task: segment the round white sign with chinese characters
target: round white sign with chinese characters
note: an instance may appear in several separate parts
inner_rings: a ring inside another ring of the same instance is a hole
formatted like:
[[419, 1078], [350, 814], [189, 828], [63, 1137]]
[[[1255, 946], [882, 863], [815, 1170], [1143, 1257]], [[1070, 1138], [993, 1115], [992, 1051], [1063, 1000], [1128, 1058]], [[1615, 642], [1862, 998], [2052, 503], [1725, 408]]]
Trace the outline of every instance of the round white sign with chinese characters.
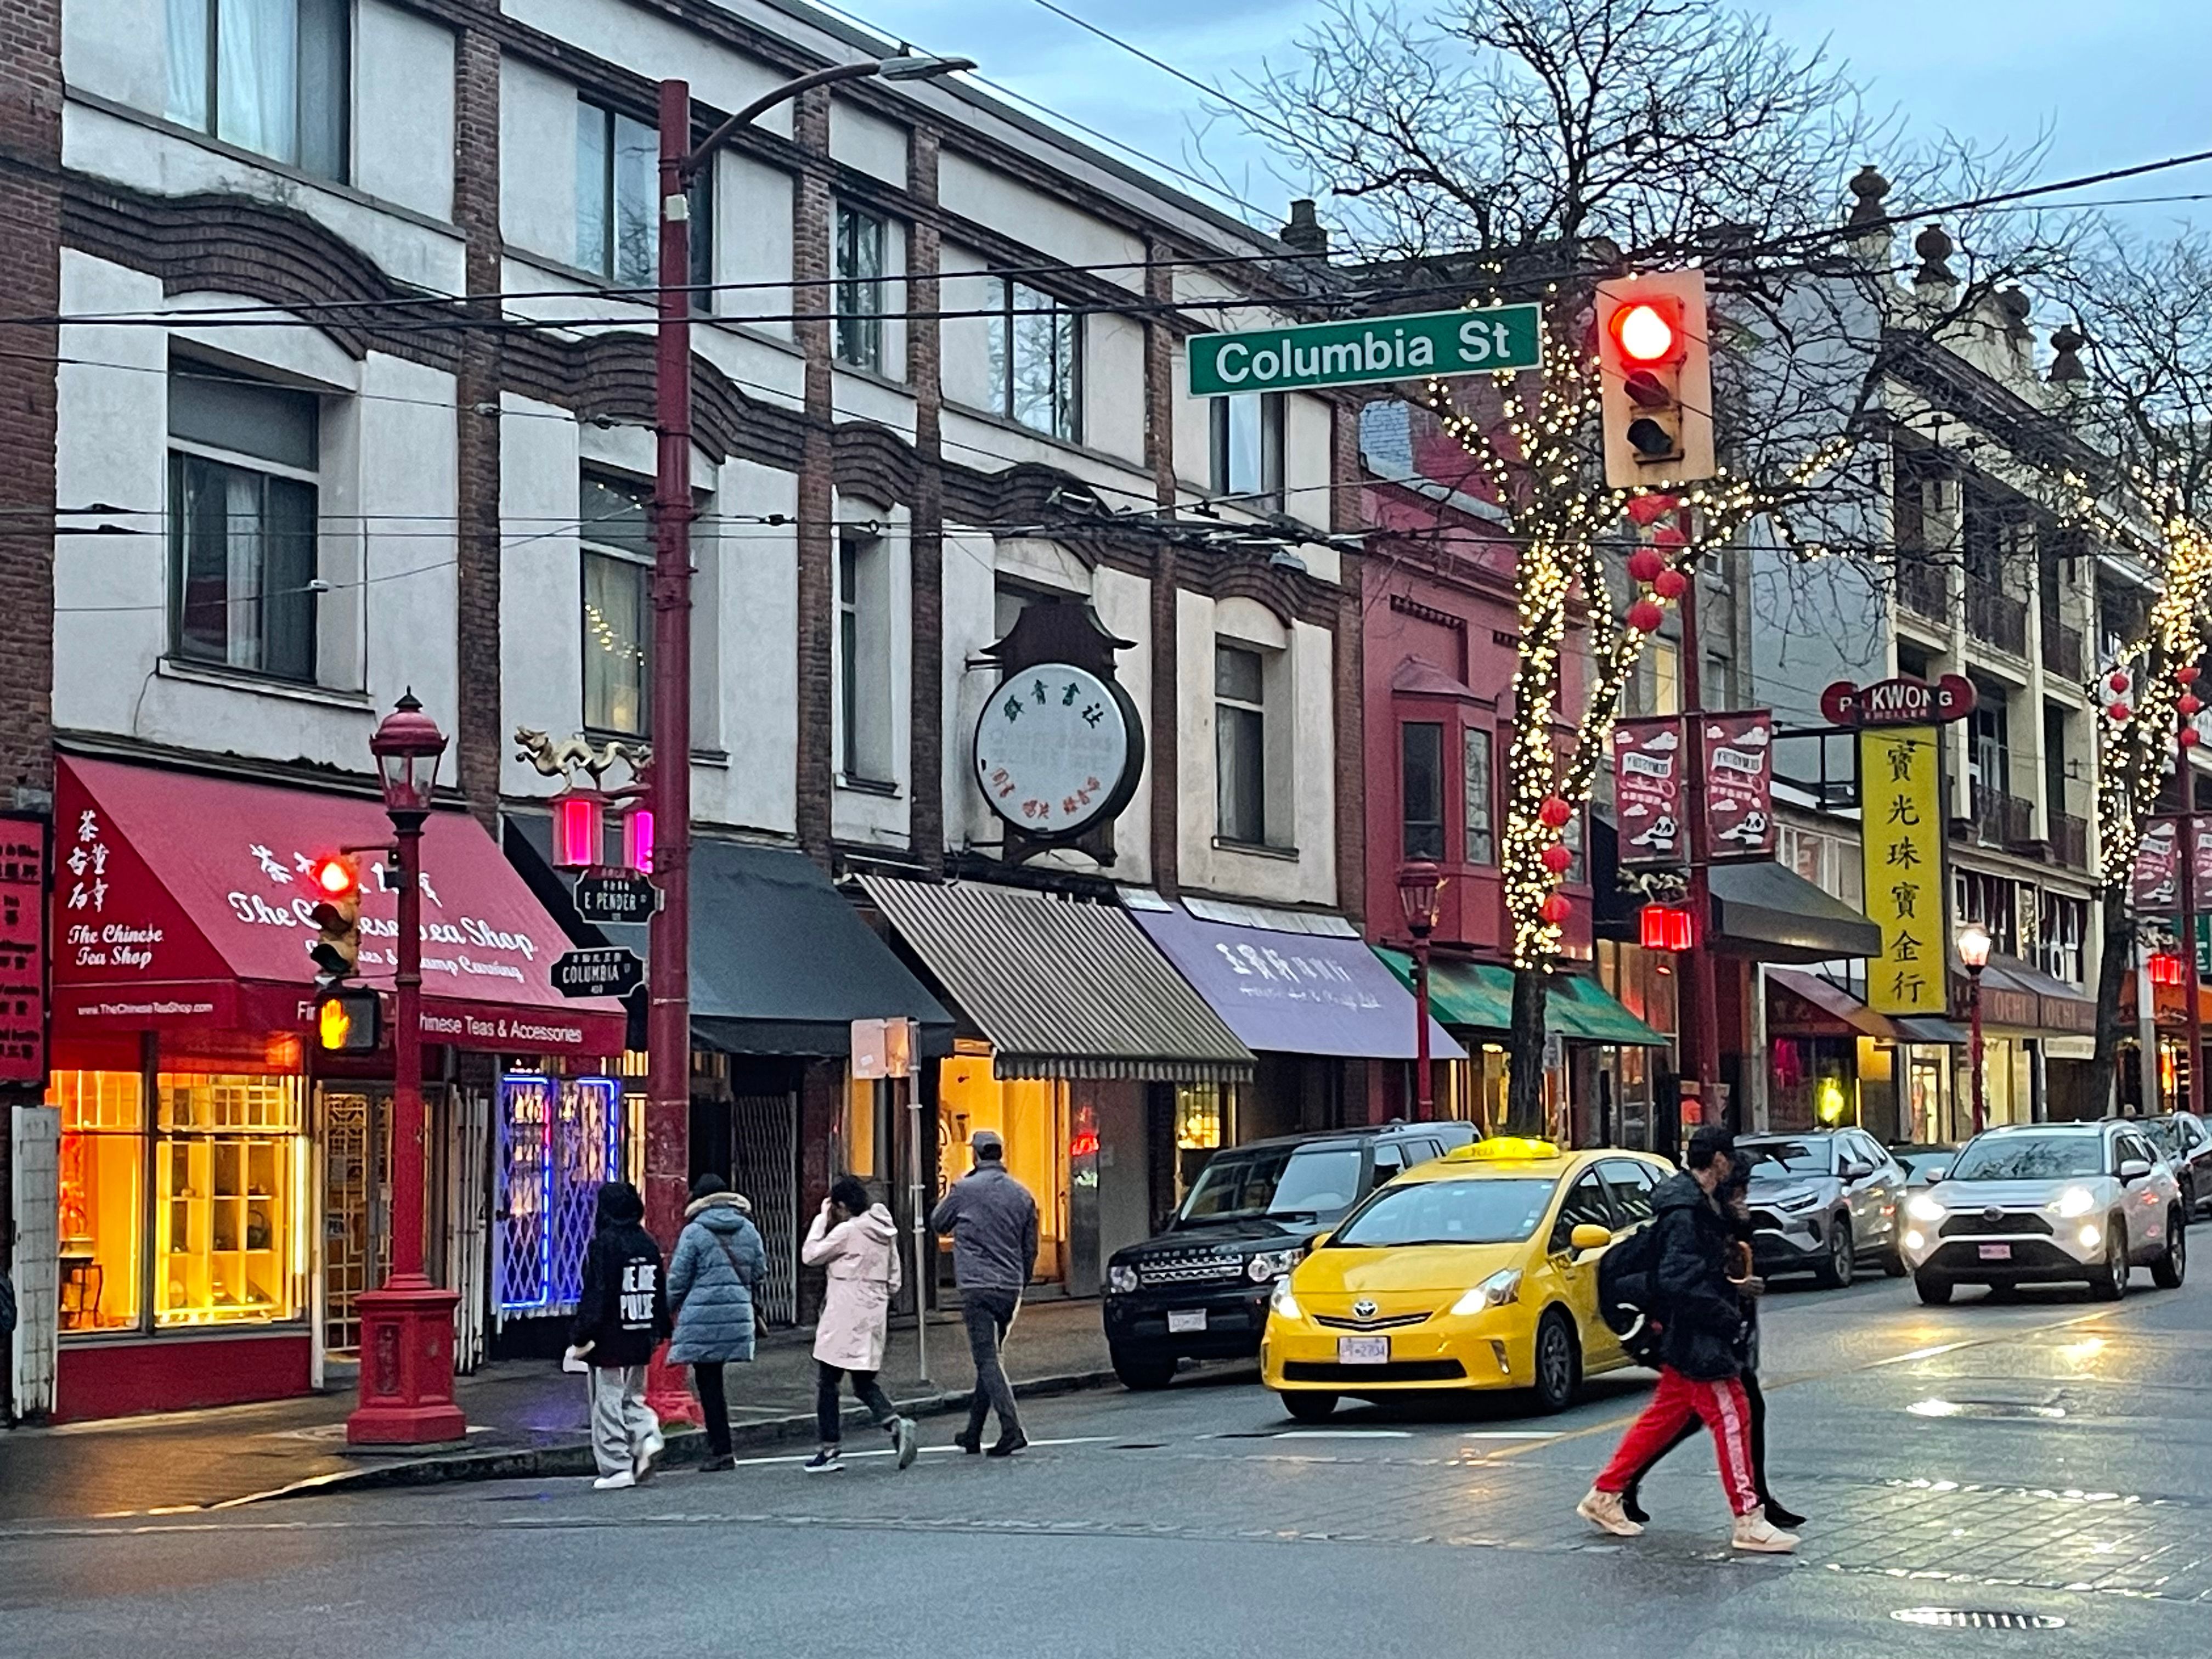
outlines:
[[1044, 663], [1012, 673], [995, 689], [977, 724], [974, 746], [975, 780], [994, 811], [1025, 835], [1040, 839], [1072, 837], [1119, 809], [1128, 797], [1125, 783], [1139, 763], [1123, 693], [1087, 670], [1064, 663]]

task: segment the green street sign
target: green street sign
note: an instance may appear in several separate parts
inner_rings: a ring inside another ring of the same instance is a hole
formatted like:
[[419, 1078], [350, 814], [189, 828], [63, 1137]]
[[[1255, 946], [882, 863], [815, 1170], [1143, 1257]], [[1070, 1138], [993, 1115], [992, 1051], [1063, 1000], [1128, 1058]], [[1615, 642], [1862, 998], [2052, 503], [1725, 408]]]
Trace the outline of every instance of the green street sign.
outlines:
[[1535, 368], [1541, 360], [1541, 307], [1532, 303], [1474, 310], [1464, 309], [1195, 336], [1187, 343], [1191, 396], [1213, 397]]
[[2198, 975], [2201, 981], [2212, 982], [2212, 916], [2200, 915], [2197, 921], [2196, 950]]

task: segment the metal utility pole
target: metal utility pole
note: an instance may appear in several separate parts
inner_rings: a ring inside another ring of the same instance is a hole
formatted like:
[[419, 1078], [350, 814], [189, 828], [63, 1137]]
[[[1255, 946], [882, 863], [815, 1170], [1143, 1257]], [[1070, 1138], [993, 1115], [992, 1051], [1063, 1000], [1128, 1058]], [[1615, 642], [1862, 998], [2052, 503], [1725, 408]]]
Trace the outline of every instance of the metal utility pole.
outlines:
[[2195, 778], [2188, 749], [2182, 750], [2181, 775], [2185, 808], [2178, 816], [2179, 877], [2185, 975], [2187, 1076], [2190, 1111], [2203, 1116], [2206, 1096], [2203, 1085], [2203, 1036], [2201, 1000], [2202, 987], [2197, 941], [2198, 910], [2197, 887], [2197, 815], [2195, 799]]
[[[1711, 847], [1703, 760], [1701, 653], [1698, 625], [1698, 573], [1692, 568], [1680, 602], [1682, 712], [1686, 742], [1684, 759], [1685, 800], [1689, 857], [1686, 900], [1695, 930], [1688, 958], [1691, 1014], [1683, 1035], [1692, 1039], [1683, 1072], [1695, 1076], [1698, 1086], [1700, 1123], [1717, 1121], [1719, 1039], [1716, 969], [1711, 943], [1712, 914], [1710, 879]], [[1682, 530], [1689, 533], [1688, 510], [1684, 509]]]

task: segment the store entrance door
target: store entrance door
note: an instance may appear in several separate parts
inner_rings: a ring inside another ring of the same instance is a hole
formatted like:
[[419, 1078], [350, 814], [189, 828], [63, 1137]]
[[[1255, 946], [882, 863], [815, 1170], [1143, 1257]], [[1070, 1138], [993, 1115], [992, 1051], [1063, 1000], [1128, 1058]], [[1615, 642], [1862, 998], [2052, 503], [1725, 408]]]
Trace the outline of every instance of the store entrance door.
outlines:
[[325, 1352], [349, 1354], [357, 1351], [360, 1339], [359, 1294], [381, 1282], [389, 1266], [390, 1091], [387, 1088], [325, 1088], [321, 1092], [323, 1322]]
[[[998, 1130], [1005, 1141], [1006, 1170], [1030, 1192], [1038, 1206], [1040, 1243], [1034, 1279], [1064, 1285], [1070, 1275], [1070, 1147], [1073, 1121], [1068, 1085], [1053, 1079], [1000, 1079], [994, 1077], [991, 1057], [963, 1043], [939, 1065], [939, 1196], [974, 1166], [968, 1141], [977, 1128]], [[951, 1242], [940, 1239], [939, 1286], [950, 1285]]]

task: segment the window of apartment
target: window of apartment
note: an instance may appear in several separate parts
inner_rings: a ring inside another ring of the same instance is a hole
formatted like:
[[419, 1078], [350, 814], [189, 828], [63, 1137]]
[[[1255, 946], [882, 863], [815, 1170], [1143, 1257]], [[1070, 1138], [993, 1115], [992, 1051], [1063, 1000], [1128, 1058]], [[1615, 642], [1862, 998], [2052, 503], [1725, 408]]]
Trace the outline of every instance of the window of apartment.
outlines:
[[2021, 956], [2017, 902], [2021, 886], [2011, 878], [1961, 869], [1954, 876], [1955, 921], [1960, 924], [1978, 921], [1991, 935], [1993, 954], [2017, 958]]
[[2078, 985], [2084, 981], [2083, 949], [2087, 930], [2087, 903], [2082, 899], [2047, 892], [2041, 894], [2038, 961], [2043, 971], [2063, 981]]
[[895, 782], [891, 735], [890, 552], [884, 538], [865, 526], [845, 528], [839, 538], [836, 592], [837, 702], [836, 718], [840, 781], [886, 787]]
[[[581, 98], [578, 100], [575, 264], [623, 285], [649, 286], [657, 283], [659, 269], [659, 136], [654, 127]], [[690, 281], [702, 289], [693, 295], [693, 310], [711, 311], [711, 295], [703, 290], [712, 281], [712, 167], [702, 168], [689, 187]]]
[[314, 395], [246, 380], [205, 365], [180, 362], [171, 369], [168, 389], [171, 651], [179, 658], [302, 683], [315, 680], [317, 664], [319, 406]]
[[1410, 721], [1401, 724], [1402, 857], [1410, 860], [1442, 860], [1444, 856], [1443, 761], [1443, 726], [1437, 722]]
[[878, 373], [884, 372], [884, 313], [885, 291], [887, 227], [881, 216], [841, 202], [836, 207], [834, 239], [835, 292], [834, 356], [841, 363]]
[[1462, 782], [1465, 802], [1465, 860], [1468, 865], [1488, 866], [1496, 863], [1494, 798], [1493, 735], [1486, 729], [1469, 727], [1463, 730], [1463, 766]]
[[580, 485], [584, 722], [586, 730], [629, 736], [650, 734], [651, 610], [649, 584], [653, 556], [649, 486], [586, 474]]
[[2010, 794], [2008, 720], [2006, 696], [2002, 690], [1978, 684], [1977, 705], [1969, 717], [1968, 756], [1970, 780], [1976, 788], [1995, 794]]
[[989, 285], [990, 304], [997, 307], [989, 329], [990, 378], [1000, 404], [996, 412], [1041, 433], [1068, 441], [1080, 441], [1080, 320], [1053, 296], [1019, 283], [998, 278]]
[[1673, 640], [1655, 636], [1650, 640], [1626, 688], [1626, 712], [1635, 716], [1676, 714], [1680, 711], [1680, 672], [1679, 644]]
[[345, 178], [350, 0], [167, 0], [167, 114], [171, 119], [272, 159], [335, 180]]
[[1213, 494], [1243, 498], [1255, 509], [1279, 510], [1283, 484], [1284, 396], [1279, 393], [1260, 393], [1212, 399], [1210, 413], [1212, 441], [1211, 488]]
[[1261, 846], [1267, 840], [1266, 725], [1264, 696], [1265, 661], [1260, 650], [1219, 643], [1216, 654], [1217, 793], [1217, 833], [1223, 841]]

